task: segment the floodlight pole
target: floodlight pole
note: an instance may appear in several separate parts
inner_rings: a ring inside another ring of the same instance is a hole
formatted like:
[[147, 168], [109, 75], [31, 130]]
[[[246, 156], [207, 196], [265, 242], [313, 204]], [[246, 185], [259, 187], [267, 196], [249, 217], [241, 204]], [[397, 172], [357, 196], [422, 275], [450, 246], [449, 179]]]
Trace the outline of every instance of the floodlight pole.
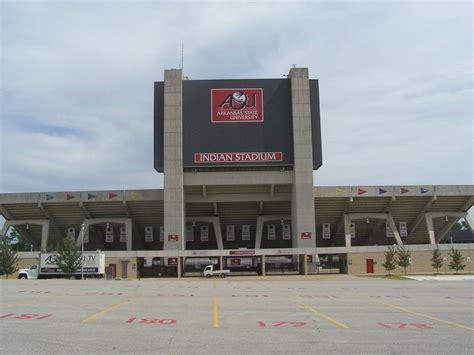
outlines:
[[84, 280], [84, 240], [85, 226], [83, 223], [81, 226], [81, 280]]

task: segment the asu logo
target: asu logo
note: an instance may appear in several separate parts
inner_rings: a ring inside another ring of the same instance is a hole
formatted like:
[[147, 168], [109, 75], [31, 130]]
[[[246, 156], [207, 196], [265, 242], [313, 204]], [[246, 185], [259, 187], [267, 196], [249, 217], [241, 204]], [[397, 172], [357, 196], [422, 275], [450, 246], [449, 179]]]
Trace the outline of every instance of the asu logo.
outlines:
[[256, 88], [246, 89], [241, 88], [237, 89], [215, 89], [211, 90], [211, 122], [215, 123], [222, 122], [263, 122], [263, 91], [261, 88], [255, 89]]
[[245, 108], [255, 108], [256, 94], [255, 92], [251, 98], [243, 92], [238, 91], [228, 95], [219, 106], [220, 109], [226, 109], [231, 108], [234, 110], [241, 110]]

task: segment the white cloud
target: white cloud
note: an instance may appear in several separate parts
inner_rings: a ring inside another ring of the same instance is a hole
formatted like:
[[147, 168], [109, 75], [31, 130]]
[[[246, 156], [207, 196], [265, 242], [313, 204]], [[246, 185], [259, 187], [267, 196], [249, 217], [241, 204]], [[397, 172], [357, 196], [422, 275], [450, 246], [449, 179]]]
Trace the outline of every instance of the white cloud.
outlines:
[[1, 190], [9, 192], [99, 189], [154, 188], [162, 186], [162, 176], [153, 170], [153, 81], [163, 79], [163, 69], [180, 66], [180, 43], [185, 43], [185, 73], [192, 79], [282, 77], [293, 64], [310, 67], [311, 76], [320, 79], [324, 166], [315, 174], [315, 184], [464, 184], [473, 182], [472, 121], [472, 3], [400, 3], [380, 4], [369, 2], [351, 3], [265, 2], [232, 4], [227, 2], [129, 2], [64, 2], [4, 2], [1, 6], [2, 20], [1, 63], [2, 75]]

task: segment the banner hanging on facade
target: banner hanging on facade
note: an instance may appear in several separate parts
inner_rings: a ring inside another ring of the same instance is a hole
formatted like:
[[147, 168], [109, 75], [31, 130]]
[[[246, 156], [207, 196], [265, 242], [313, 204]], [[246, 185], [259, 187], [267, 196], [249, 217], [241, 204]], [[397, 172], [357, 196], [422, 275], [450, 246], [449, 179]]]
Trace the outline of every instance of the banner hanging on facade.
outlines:
[[207, 225], [202, 225], [200, 229], [200, 241], [209, 241], [209, 229]]
[[355, 223], [351, 223], [350, 226], [351, 239], [352, 238], [356, 238], [356, 232]]
[[399, 222], [399, 229], [400, 237], [407, 237], [408, 235], [407, 226], [407, 222]]
[[76, 235], [75, 228], [68, 228], [67, 231], [67, 237], [70, 238], [75, 239], [75, 233]]
[[242, 225], [242, 240], [245, 241], [249, 241], [250, 239], [250, 225]]
[[127, 240], [127, 238], [126, 227], [120, 227], [120, 242], [126, 242]]
[[328, 223], [324, 223], [323, 225], [322, 234], [322, 238], [325, 239], [329, 239], [331, 238], [330, 229], [330, 224]]
[[193, 226], [186, 226], [186, 242], [194, 242], [194, 230]]
[[291, 228], [290, 224], [283, 224], [282, 235], [282, 239], [285, 240], [291, 240]]
[[159, 232], [160, 231], [159, 237], [159, 241], [162, 242], [164, 242], [164, 226], [160, 226]]
[[149, 226], [145, 227], [145, 242], [153, 242], [153, 228], [152, 226]]
[[83, 231], [80, 233], [84, 233], [84, 243], [89, 243], [89, 226], [85, 226]]
[[108, 243], [113, 243], [114, 239], [113, 232], [113, 227], [107, 227], [106, 229], [105, 238], [105, 242]]
[[234, 225], [227, 225], [226, 228], [226, 240], [229, 241], [234, 241], [235, 239], [235, 230]]
[[394, 236], [392, 231], [388, 222], [386, 222], [386, 237], [389, 238], [393, 238]]
[[276, 229], [274, 224], [268, 224], [267, 227], [267, 239], [270, 240], [275, 240], [276, 238]]

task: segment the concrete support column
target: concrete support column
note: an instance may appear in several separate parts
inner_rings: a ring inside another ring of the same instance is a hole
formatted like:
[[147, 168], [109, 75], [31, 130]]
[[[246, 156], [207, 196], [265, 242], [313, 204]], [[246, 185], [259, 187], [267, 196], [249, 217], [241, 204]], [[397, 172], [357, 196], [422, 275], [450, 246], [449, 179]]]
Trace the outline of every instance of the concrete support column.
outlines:
[[387, 214], [387, 222], [389, 225], [395, 239], [397, 243], [397, 245], [402, 246], [403, 244], [399, 233], [393, 218], [391, 214]]
[[213, 225], [217, 243], [218, 249], [220, 250], [224, 249], [223, 246], [223, 241], [221, 228], [220, 221], [220, 217], [216, 216], [197, 216], [195, 217], [188, 217], [186, 218], [186, 222], [203, 222], [212, 223]]
[[[127, 251], [132, 251], [132, 219], [130, 218], [89, 218], [82, 220], [85, 227], [84, 233], [89, 230], [90, 225], [98, 224], [103, 223], [114, 223], [121, 224], [125, 226], [127, 238], [126, 243], [126, 247]], [[76, 241], [78, 246], [80, 246], [82, 242], [81, 233]]]
[[[429, 232], [429, 223], [433, 224], [432, 219], [435, 218], [442, 218], [451, 217], [452, 219], [440, 230], [438, 234], [434, 238], [434, 231], [433, 234], [434, 242], [437, 244], [452, 228], [456, 224], [460, 218], [465, 218], [468, 223], [472, 222], [466, 218], [469, 214], [466, 212], [426, 212], [425, 215], [426, 221], [428, 228]], [[431, 233], [430, 235], [430, 243], [431, 241]]]
[[164, 140], [163, 144], [164, 150], [164, 250], [181, 250], [185, 249], [184, 227], [184, 198], [183, 175], [183, 159], [182, 138], [183, 134], [182, 115], [182, 106], [183, 102], [182, 87], [182, 70], [173, 69], [171, 70], [165, 70], [164, 77]]
[[180, 278], [182, 277], [183, 265], [183, 257], [179, 256], [178, 256], [177, 261], [177, 277]]
[[432, 217], [427, 213], [426, 212], [425, 217], [426, 223], [429, 236], [430, 244], [434, 245], [435, 244], [436, 244], [435, 234], [433, 222]]
[[41, 242], [41, 250], [47, 250], [49, 231], [50, 224], [49, 220], [43, 223], [42, 233]]
[[[50, 221], [46, 219], [42, 220], [26, 219], [28, 220], [6, 220], [2, 228], [2, 232], [5, 236], [10, 226], [33, 225], [42, 225], [42, 229], [41, 242], [40, 247], [42, 251], [46, 250], [48, 243], [49, 229], [50, 225]], [[38, 247], [37, 243], [31, 239], [32, 243], [37, 247]]]
[[308, 269], [306, 257], [306, 254], [302, 254], [304, 255], [300, 255], [300, 274], [303, 275], [307, 275], [308, 273]]
[[266, 259], [265, 255], [262, 255], [261, 258], [261, 275], [264, 276], [266, 275]]
[[224, 270], [224, 261], [223, 256], [219, 256], [219, 261], [221, 271], [223, 268]]
[[132, 251], [132, 221], [131, 219], [125, 223], [126, 233], [126, 245], [127, 251]]
[[[290, 219], [290, 216], [286, 215], [268, 215], [264, 216], [257, 216], [256, 234], [255, 245], [255, 249], [260, 249], [261, 245], [261, 242], [263, 234], [263, 230], [264, 224], [265, 222], [286, 220]], [[293, 236], [292, 240], [295, 237]]]
[[345, 214], [344, 217], [344, 228], [345, 242], [345, 246], [347, 247], [351, 247], [351, 221], [349, 215]]
[[465, 218], [466, 221], [472, 233], [473, 231], [474, 233], [474, 221], [468, 213]]
[[294, 175], [291, 206], [292, 210], [292, 245], [297, 248], [316, 247], [315, 213], [314, 212], [313, 179], [312, 135], [311, 124], [310, 92], [309, 83], [309, 76], [307, 68], [291, 68], [288, 77], [291, 81], [292, 113], [293, 142], [294, 158], [294, 167], [293, 171]]

